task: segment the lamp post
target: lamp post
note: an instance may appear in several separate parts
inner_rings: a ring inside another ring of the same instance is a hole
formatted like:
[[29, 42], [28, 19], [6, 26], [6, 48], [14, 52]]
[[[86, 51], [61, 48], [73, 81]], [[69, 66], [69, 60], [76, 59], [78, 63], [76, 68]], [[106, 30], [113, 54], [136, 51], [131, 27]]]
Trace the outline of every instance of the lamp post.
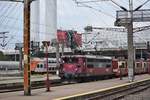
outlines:
[[46, 76], [47, 74], [46, 81], [46, 88], [47, 90], [45, 91], [49, 92], [50, 90], [49, 76], [49, 72], [48, 63], [48, 48], [50, 45], [50, 41], [44, 41], [42, 42], [44, 47], [45, 47], [46, 51], [45, 50], [46, 63], [46, 67], [47, 71]]

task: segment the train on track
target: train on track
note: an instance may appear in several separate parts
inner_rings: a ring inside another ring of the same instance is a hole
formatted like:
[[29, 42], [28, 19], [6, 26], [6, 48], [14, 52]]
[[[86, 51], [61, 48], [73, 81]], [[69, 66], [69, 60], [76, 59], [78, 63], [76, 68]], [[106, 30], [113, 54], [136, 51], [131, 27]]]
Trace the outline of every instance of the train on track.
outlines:
[[[47, 72], [46, 63], [46, 58], [41, 59], [39, 58], [35, 58], [37, 59], [32, 59], [31, 62], [30, 67], [31, 65], [31, 72], [34, 73], [42, 73], [40, 74], [45, 73]], [[48, 69], [49, 73], [55, 73], [53, 74], [57, 73], [58, 69], [56, 62], [56, 58], [48, 58]]]
[[0, 69], [1, 71], [12, 70], [19, 70], [19, 62], [17, 61], [0, 61]]
[[[31, 58], [30, 65], [31, 73], [35, 73], [42, 74], [47, 72], [46, 63], [46, 59], [44, 58], [33, 58], [32, 60]], [[23, 70], [23, 68], [21, 68], [21, 66], [19, 62], [20, 61], [0, 61], [0, 69], [1, 71], [14, 70]], [[56, 66], [56, 58], [48, 58], [48, 67], [49, 73], [54, 73], [55, 74], [58, 70], [58, 68]]]
[[[65, 55], [67, 56], [62, 56], [62, 62], [60, 66], [60, 70], [59, 75], [60, 76], [62, 80], [68, 80], [83, 81], [85, 79], [97, 79], [107, 77], [107, 78], [112, 77], [117, 77], [121, 75], [124, 76], [128, 74], [127, 61], [128, 60], [122, 60], [114, 59], [110, 57], [103, 56], [87, 55]], [[140, 59], [135, 61], [135, 65], [134, 70], [135, 74], [138, 74], [147, 73], [150, 66], [150, 60], [146, 60]]]

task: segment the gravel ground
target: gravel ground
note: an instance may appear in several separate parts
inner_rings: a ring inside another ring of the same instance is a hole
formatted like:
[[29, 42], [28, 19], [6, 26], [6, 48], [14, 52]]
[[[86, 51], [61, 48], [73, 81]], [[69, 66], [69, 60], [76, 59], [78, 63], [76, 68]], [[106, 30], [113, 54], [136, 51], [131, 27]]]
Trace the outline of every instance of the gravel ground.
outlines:
[[150, 88], [147, 89], [141, 92], [135, 94], [129, 95], [119, 100], [150, 100]]

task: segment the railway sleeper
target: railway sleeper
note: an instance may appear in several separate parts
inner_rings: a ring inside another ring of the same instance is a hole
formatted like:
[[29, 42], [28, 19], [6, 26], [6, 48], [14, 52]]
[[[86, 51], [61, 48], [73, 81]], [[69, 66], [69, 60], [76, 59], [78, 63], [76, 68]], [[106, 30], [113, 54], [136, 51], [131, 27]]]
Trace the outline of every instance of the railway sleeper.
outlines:
[[150, 80], [144, 80], [146, 81], [142, 81], [135, 83], [137, 82], [131, 83], [130, 83], [124, 86], [120, 86], [108, 89], [109, 90], [100, 91], [92, 93], [84, 94], [85, 95], [80, 95], [76, 97], [72, 97], [64, 99], [62, 100], [119, 100], [117, 99], [122, 98], [130, 94], [133, 94], [137, 92], [144, 91], [142, 90], [146, 89], [150, 87]]
[[149, 84], [140, 84], [139, 86], [137, 85], [134, 86], [134, 85], [129, 86], [118, 89], [120, 88], [116, 88], [116, 89], [109, 91], [111, 90], [107, 91], [103, 92], [105, 93], [101, 93], [101, 95], [98, 94], [98, 95], [91, 97], [90, 97], [85, 100], [116, 100], [124, 97], [130, 94], [132, 94], [136, 93], [140, 91], [144, 91], [142, 90], [149, 88], [150, 86]]

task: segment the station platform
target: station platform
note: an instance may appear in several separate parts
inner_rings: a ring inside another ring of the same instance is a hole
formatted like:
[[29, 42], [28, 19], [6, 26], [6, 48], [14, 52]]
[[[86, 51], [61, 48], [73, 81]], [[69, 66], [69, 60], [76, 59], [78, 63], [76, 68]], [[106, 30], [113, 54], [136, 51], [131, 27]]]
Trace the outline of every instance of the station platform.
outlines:
[[[85, 93], [97, 90], [103, 90], [111, 87], [115, 87], [116, 86], [125, 84], [129, 82], [128, 77], [123, 77], [123, 80], [120, 80], [119, 78], [104, 80], [97, 81], [85, 83], [80, 83], [68, 85], [53, 87], [52, 87], [50, 92], [46, 92], [45, 90], [47, 89], [44, 88], [40, 89], [32, 90], [32, 95], [30, 96], [26, 96], [22, 95], [25, 93], [22, 91], [13, 92], [5, 93], [0, 93], [0, 100], [35, 100], [33, 99], [38, 100], [60, 100], [64, 97], [72, 96]], [[148, 74], [142, 74], [144, 75], [139, 75], [135, 76], [135, 78], [134, 82], [141, 80], [148, 79], [150, 78], [150, 75]]]

